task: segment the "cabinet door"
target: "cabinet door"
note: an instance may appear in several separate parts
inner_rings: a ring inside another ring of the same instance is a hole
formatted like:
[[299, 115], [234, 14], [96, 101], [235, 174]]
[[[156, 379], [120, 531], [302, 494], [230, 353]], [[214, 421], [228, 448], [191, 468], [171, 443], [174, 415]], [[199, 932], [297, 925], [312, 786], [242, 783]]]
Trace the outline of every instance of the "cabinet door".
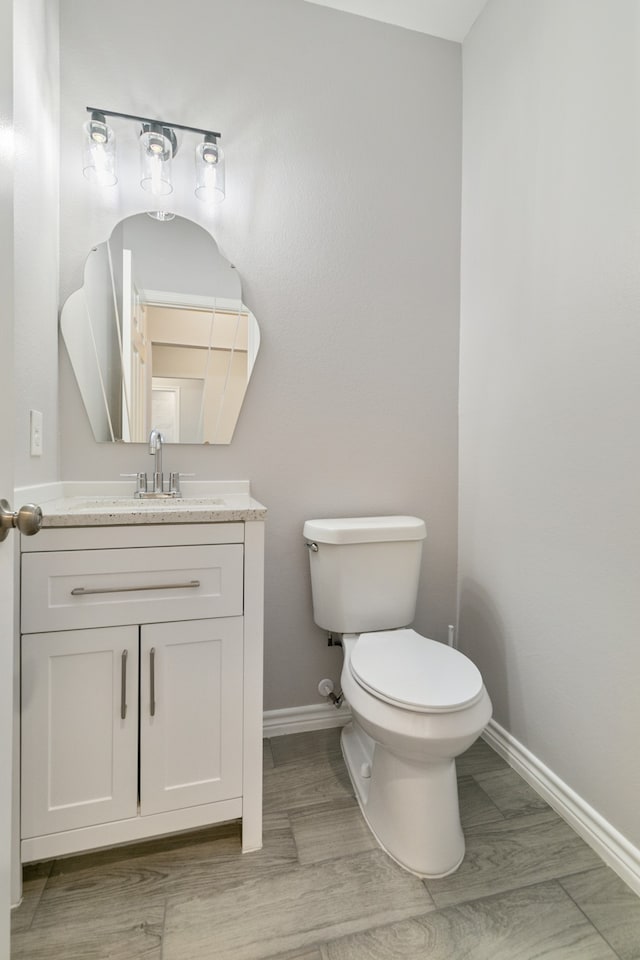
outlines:
[[141, 628], [141, 710], [140, 727], [141, 773], [140, 794], [141, 814], [146, 815], [242, 796], [242, 723], [243, 621], [240, 617], [146, 625]]
[[22, 638], [22, 837], [27, 838], [137, 816], [138, 670], [138, 627], [115, 627], [29, 635]]

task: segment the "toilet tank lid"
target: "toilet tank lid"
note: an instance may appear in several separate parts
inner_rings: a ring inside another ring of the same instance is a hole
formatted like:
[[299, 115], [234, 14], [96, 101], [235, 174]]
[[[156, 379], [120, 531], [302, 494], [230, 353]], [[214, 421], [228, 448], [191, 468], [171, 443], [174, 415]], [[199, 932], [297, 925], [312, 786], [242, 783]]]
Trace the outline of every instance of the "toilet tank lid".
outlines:
[[424, 521], [418, 518], [409, 516], [383, 516], [381, 517], [362, 517], [307, 520], [304, 525], [303, 534], [307, 540], [324, 543], [340, 544], [392, 541], [423, 540], [426, 536], [426, 527]]

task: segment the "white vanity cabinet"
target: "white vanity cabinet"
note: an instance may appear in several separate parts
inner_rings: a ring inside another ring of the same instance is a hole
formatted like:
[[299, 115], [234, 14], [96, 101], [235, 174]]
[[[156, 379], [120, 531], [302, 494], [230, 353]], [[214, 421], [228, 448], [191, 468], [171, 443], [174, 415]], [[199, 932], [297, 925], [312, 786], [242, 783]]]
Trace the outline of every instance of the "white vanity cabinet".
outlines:
[[243, 522], [59, 528], [42, 530], [38, 537], [22, 542], [22, 717], [21, 850], [25, 862], [242, 817], [244, 851], [261, 847], [262, 709], [262, 621], [263, 523]]

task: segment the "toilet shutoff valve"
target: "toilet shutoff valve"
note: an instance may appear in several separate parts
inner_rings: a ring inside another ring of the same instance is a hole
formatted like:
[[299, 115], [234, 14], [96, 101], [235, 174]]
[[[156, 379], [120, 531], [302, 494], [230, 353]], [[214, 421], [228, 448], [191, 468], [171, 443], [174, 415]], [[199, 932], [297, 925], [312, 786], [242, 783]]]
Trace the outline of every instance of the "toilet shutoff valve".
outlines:
[[328, 697], [334, 690], [334, 686], [333, 682], [329, 679], [322, 679], [318, 685], [318, 691], [320, 695], [324, 697]]
[[320, 681], [318, 685], [318, 691], [321, 696], [329, 699], [336, 707], [340, 707], [343, 699], [342, 693], [338, 696], [335, 695], [334, 690], [334, 685], [331, 679], [325, 678]]

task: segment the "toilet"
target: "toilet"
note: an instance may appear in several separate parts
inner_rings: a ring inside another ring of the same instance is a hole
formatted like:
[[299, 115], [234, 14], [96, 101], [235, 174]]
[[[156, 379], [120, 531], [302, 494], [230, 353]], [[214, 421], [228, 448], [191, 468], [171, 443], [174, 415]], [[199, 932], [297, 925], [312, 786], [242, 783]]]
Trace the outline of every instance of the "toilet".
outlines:
[[425, 637], [410, 628], [415, 612], [425, 524], [421, 519], [405, 516], [307, 520], [303, 532], [309, 551], [314, 618], [315, 623], [343, 641], [342, 690], [353, 718], [343, 729], [341, 739], [344, 758], [361, 810], [378, 843], [397, 863], [419, 877], [441, 878], [455, 871], [463, 859], [465, 846], [459, 814], [455, 759], [477, 739], [491, 717], [491, 703], [478, 668], [456, 649]]

